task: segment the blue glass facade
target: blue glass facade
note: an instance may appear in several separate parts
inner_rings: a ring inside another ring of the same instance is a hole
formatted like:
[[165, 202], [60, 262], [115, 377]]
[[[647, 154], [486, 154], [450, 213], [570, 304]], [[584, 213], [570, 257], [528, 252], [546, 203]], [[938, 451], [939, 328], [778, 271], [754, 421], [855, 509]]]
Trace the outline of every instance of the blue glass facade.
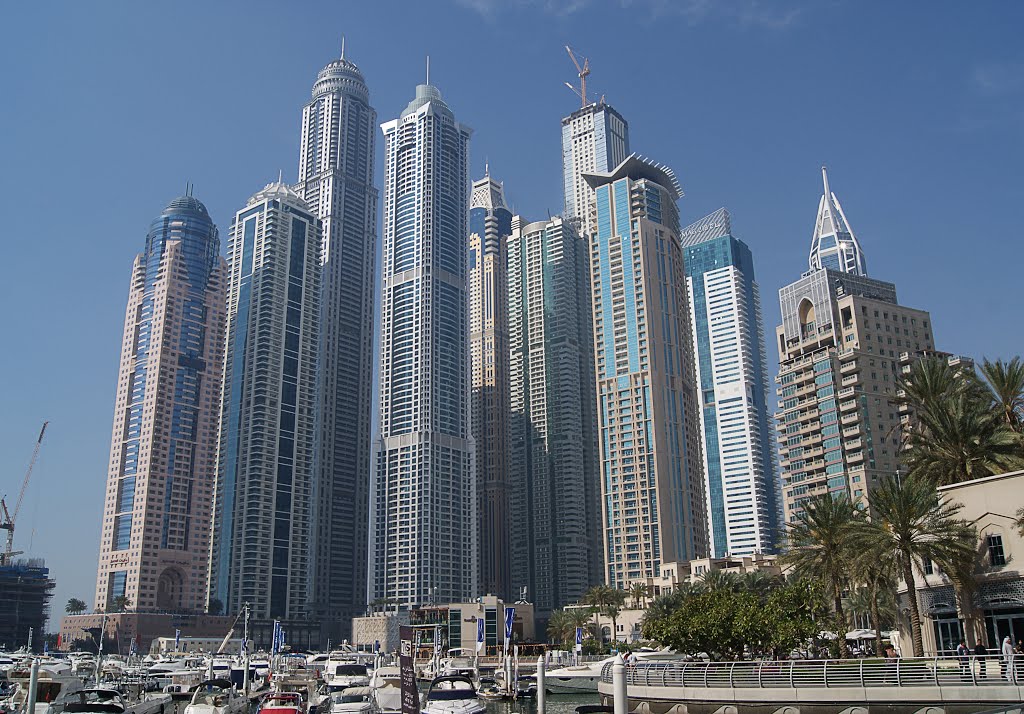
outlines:
[[[760, 301], [754, 274], [753, 257], [747, 245], [730, 234], [727, 213], [723, 210], [706, 218], [683, 231], [685, 262], [693, 317], [705, 459], [710, 544], [713, 557], [747, 555], [756, 552], [774, 552], [780, 504], [769, 426], [763, 328], [760, 319]], [[722, 445], [718, 424], [724, 420], [731, 432], [727, 445]], [[731, 334], [713, 330], [711, 322], [726, 323]], [[718, 218], [717, 230], [708, 231], [707, 220]], [[723, 473], [725, 463], [730, 463], [730, 474]], [[726, 495], [726, 480], [730, 480], [729, 499]]]
[[[219, 235], [204, 205], [189, 194], [173, 200], [150, 225], [144, 251], [136, 259], [127, 309], [114, 426], [96, 598], [98, 608], [107, 606], [114, 597], [126, 596], [137, 609], [197, 609], [205, 606], [207, 569], [200, 554], [209, 548], [209, 501], [214, 477], [213, 444], [216, 428], [216, 406], [211, 397], [221, 389], [223, 334], [223, 262], [219, 257]], [[145, 525], [134, 518], [139, 502], [147, 504]]]

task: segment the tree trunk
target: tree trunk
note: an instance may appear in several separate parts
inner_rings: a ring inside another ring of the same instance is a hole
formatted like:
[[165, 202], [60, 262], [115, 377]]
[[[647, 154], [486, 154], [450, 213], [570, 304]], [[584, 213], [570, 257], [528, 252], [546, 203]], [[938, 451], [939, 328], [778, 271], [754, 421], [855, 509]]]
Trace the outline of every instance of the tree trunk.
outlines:
[[962, 621], [967, 646], [973, 650], [978, 641], [979, 627], [973, 600], [973, 590], [958, 577], [950, 577], [954, 590], [958, 618]]
[[[842, 604], [842, 599], [841, 588], [838, 582], [833, 584], [834, 596], [834, 604], [836, 615], [836, 623], [838, 628], [845, 628], [846, 622]], [[845, 632], [836, 632], [838, 643], [840, 658], [845, 659], [849, 657], [849, 654], [846, 643]]]
[[871, 587], [871, 596], [870, 611], [871, 625], [876, 637], [874, 651], [875, 656], [880, 656], [882, 652], [882, 638], [878, 599], [879, 590], [877, 584]]
[[912, 648], [915, 657], [923, 657], [922, 630], [921, 620], [918, 600], [916, 590], [916, 583], [913, 572], [913, 564], [908, 555], [902, 559], [901, 567], [903, 578], [907, 586], [910, 606]]

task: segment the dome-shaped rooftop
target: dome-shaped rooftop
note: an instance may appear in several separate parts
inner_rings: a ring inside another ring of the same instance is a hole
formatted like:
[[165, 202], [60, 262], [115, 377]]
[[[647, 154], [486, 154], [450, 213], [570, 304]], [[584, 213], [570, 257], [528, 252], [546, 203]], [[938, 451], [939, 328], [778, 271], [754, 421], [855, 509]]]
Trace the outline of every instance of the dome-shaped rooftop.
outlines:
[[319, 72], [317, 80], [313, 86], [312, 97], [315, 99], [325, 94], [336, 92], [342, 92], [356, 95], [365, 100], [369, 98], [368, 89], [361, 71], [354, 63], [342, 57], [330, 63]]
[[299, 193], [285, 183], [280, 178], [276, 181], [268, 184], [249, 199], [248, 205], [252, 205], [267, 200], [286, 200], [294, 205], [296, 205], [304, 210], [308, 210], [308, 205]]
[[166, 214], [171, 213], [192, 212], [197, 213], [205, 217], [209, 217], [207, 209], [203, 203], [191, 195], [184, 195], [172, 200], [162, 212]]

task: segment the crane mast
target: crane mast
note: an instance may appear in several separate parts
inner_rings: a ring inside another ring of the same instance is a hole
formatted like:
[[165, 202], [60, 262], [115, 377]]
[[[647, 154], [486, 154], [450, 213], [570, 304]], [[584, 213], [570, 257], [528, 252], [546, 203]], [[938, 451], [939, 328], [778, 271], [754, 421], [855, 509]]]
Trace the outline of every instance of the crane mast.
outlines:
[[587, 77], [590, 73], [589, 63], [589, 59], [579, 54], [579, 58], [583, 60], [583, 65], [581, 66], [576, 54], [567, 44], [565, 48], [571, 60], [576, 68], [580, 82], [580, 88], [578, 89], [567, 82], [566, 85], [581, 98], [581, 107], [587, 107]]
[[3, 519], [0, 523], [0, 529], [7, 530], [6, 545], [4, 551], [0, 555], [0, 565], [9, 565], [12, 561], [14, 556], [21, 553], [13, 550], [13, 538], [16, 520], [23, 502], [33, 469], [39, 454], [44, 434], [49, 421], [45, 421], [39, 433], [14, 509], [13, 514], [8, 510], [5, 498], [0, 498], [0, 509]]

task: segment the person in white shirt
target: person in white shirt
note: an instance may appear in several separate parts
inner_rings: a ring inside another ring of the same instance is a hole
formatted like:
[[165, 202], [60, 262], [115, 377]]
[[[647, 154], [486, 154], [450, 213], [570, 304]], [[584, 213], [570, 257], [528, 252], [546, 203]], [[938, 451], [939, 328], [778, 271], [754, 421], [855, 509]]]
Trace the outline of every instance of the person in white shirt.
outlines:
[[1003, 677], [1012, 682], [1013, 674], [1012, 662], [1014, 657], [1014, 648], [1010, 636], [1006, 635], [1001, 647], [1003, 670]]

